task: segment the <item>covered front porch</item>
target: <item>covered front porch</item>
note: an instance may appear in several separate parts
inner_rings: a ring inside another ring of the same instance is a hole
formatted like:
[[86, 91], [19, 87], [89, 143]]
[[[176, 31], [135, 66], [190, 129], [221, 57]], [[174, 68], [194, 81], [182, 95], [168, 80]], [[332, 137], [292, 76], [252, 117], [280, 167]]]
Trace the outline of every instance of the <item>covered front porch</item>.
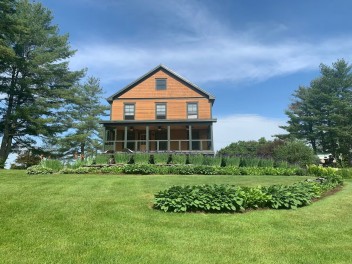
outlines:
[[195, 152], [207, 154], [214, 154], [213, 141], [213, 122], [186, 122], [176, 123], [160, 122], [156, 123], [124, 122], [110, 122], [101, 122], [104, 126], [104, 151], [122, 152], [128, 150], [128, 149], [134, 152], [175, 152], [188, 153]]

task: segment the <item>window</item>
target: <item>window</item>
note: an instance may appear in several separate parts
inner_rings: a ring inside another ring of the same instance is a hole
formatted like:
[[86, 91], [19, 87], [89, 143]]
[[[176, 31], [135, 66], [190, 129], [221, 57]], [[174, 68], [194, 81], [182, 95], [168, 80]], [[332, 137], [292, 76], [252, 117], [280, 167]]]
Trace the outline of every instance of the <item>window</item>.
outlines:
[[156, 81], [156, 90], [166, 90], [167, 86], [166, 78], [157, 78]]
[[198, 119], [198, 103], [187, 103], [187, 118], [190, 119]]
[[166, 103], [156, 103], [156, 119], [166, 119]]
[[135, 104], [125, 104], [124, 107], [124, 119], [127, 120], [134, 120], [135, 118]]

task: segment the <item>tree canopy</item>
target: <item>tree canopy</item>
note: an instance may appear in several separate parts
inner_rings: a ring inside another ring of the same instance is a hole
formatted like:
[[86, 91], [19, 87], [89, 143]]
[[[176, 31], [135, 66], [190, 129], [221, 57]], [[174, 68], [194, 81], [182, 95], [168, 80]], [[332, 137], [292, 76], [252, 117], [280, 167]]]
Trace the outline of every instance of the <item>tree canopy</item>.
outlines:
[[102, 96], [102, 90], [99, 79], [90, 76], [84, 84], [78, 83], [72, 87], [73, 94], [73, 98], [72, 102], [66, 105], [65, 108], [67, 113], [62, 120], [67, 130], [58, 137], [50, 137], [48, 141], [52, 150], [55, 150], [58, 156], [71, 156], [75, 153], [80, 153], [82, 158], [83, 158], [85, 154], [95, 154], [97, 149], [99, 149], [102, 145], [101, 133], [102, 128], [99, 123], [101, 116], [106, 115], [105, 111], [108, 111], [109, 107], [101, 104]]
[[339, 60], [330, 67], [323, 64], [320, 65], [321, 76], [311, 81], [310, 86], [306, 87], [302, 86], [298, 88], [293, 95], [293, 100], [286, 112], [289, 119], [286, 126], [281, 127], [288, 132], [290, 137], [296, 138], [304, 140], [311, 145], [315, 153], [319, 152], [330, 153], [339, 160], [341, 165], [344, 163], [346, 165], [350, 163], [352, 159], [352, 81], [351, 66], [344, 60]]
[[70, 48], [68, 41], [68, 35], [60, 35], [58, 27], [52, 24], [52, 17], [51, 12], [39, 3], [32, 3], [27, 0], [21, 0], [15, 1], [7, 0], [1, 2], [0, 17], [0, 50], [0, 135], [2, 139], [0, 149], [0, 167], [4, 167], [5, 162], [10, 152], [16, 149], [20, 149], [36, 142], [32, 136], [43, 136], [54, 135], [62, 130], [61, 118], [65, 113], [63, 107], [72, 97], [71, 87], [84, 75], [84, 71], [71, 71], [68, 66], [68, 60], [76, 52]]

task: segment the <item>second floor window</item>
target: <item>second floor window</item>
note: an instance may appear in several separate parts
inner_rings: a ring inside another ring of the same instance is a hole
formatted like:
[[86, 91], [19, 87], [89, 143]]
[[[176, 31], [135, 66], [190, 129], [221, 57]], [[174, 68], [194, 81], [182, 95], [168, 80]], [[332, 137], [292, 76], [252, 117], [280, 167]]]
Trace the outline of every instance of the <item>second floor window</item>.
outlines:
[[190, 119], [198, 119], [198, 103], [187, 103], [187, 118]]
[[135, 104], [125, 104], [124, 107], [124, 119], [127, 120], [134, 120], [135, 118]]
[[166, 90], [167, 86], [166, 78], [157, 78], [156, 80], [155, 87], [156, 85], [156, 90]]
[[157, 103], [156, 106], [156, 119], [166, 119], [166, 103]]

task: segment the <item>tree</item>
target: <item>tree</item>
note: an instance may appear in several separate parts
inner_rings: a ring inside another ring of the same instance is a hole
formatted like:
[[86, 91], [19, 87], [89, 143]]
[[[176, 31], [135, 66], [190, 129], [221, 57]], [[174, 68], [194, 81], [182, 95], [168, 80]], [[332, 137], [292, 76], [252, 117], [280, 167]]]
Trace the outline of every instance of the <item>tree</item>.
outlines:
[[53, 19], [50, 12], [39, 3], [31, 3], [27, 0], [12, 1], [8, 0], [1, 3], [8, 8], [0, 12], [0, 24], [10, 20], [9, 29], [2, 32], [1, 37], [1, 49], [8, 52], [1, 54], [0, 67], [0, 135], [2, 139], [0, 149], [0, 168], [3, 168], [9, 153], [35, 143], [35, 137], [39, 136], [43, 137], [61, 132], [62, 127], [60, 123], [61, 118], [65, 113], [61, 107], [72, 99], [70, 86], [83, 76], [84, 71], [70, 71], [68, 65], [68, 59], [76, 52], [70, 49], [68, 42], [68, 35], [59, 35], [58, 27], [51, 25]]
[[99, 79], [91, 77], [83, 84], [77, 84], [72, 88], [74, 101], [65, 107], [68, 114], [64, 122], [68, 131], [59, 138], [51, 138], [51, 145], [55, 145], [58, 146], [57, 150], [61, 156], [66, 156], [67, 154], [71, 154], [75, 152], [80, 152], [82, 158], [87, 153], [94, 154], [100, 147], [102, 142], [101, 135], [102, 126], [98, 124], [101, 116], [106, 115], [105, 111], [108, 111], [109, 107], [101, 104], [102, 96], [102, 90]]
[[237, 156], [242, 156], [263, 157], [270, 158], [273, 156], [274, 150], [277, 147], [283, 144], [283, 141], [278, 139], [274, 139], [273, 141], [269, 140], [267, 140], [263, 137], [257, 141], [253, 140], [249, 141], [240, 141], [232, 143], [219, 151], [218, 154], [222, 155]]
[[290, 164], [295, 164], [300, 166], [303, 167], [307, 165], [317, 163], [318, 158], [314, 153], [311, 147], [307, 146], [304, 142], [295, 140], [293, 141], [287, 141], [283, 144], [274, 149], [274, 159], [278, 161], [286, 161]]
[[330, 153], [340, 161], [340, 164], [347, 163], [352, 160], [352, 75], [351, 70], [352, 66], [347, 64], [344, 60], [339, 60], [330, 67], [323, 64], [320, 65], [321, 76], [311, 82], [310, 87], [301, 87], [293, 94], [294, 98], [286, 113], [289, 118], [288, 125], [281, 127], [289, 132], [289, 136], [304, 140], [311, 145], [315, 153], [319, 152]]
[[39, 164], [41, 160], [40, 155], [34, 151], [30, 150], [23, 150], [25, 151], [21, 151], [16, 158], [15, 163], [16, 164], [11, 164], [11, 168], [21, 169], [25, 169], [31, 166]]

